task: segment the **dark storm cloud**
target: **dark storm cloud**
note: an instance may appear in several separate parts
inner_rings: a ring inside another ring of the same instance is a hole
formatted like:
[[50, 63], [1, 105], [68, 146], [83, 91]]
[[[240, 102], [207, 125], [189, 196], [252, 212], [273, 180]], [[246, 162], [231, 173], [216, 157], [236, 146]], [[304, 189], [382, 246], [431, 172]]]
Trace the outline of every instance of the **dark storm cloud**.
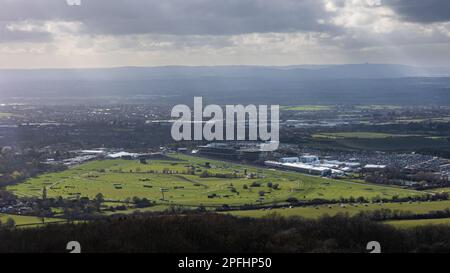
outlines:
[[0, 0], [2, 4], [0, 11], [0, 21], [43, 20], [77, 21], [83, 23], [82, 31], [89, 34], [100, 34], [119, 35], [153, 33], [158, 34], [189, 35], [229, 35], [249, 33], [285, 32], [304, 31], [331, 31], [332, 26], [318, 23], [319, 19], [327, 19], [330, 14], [325, 9], [322, 1], [314, 0], [279, 0], [275, 1], [261, 0], [122, 0], [82, 0], [82, 6], [68, 6], [65, 0]]
[[450, 21], [450, 0], [384, 0], [383, 4], [390, 7], [402, 18], [407, 21], [421, 23], [428, 23], [443, 22]]

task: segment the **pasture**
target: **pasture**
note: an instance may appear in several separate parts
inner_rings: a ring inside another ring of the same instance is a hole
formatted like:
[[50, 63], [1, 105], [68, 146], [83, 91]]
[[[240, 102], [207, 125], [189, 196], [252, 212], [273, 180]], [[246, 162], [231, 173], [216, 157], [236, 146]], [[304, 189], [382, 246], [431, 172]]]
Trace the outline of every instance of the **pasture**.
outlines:
[[421, 226], [438, 225], [443, 225], [450, 226], [450, 218], [445, 218], [441, 219], [430, 219], [410, 220], [404, 220], [386, 221], [385, 223], [393, 226], [397, 228], [403, 228], [401, 229], [412, 228]]
[[398, 134], [383, 133], [373, 132], [339, 132], [335, 133], [324, 133], [314, 134], [313, 137], [316, 138], [323, 138], [336, 139], [347, 138], [366, 139], [383, 139], [388, 138], [405, 137], [409, 137], [416, 136], [418, 135]]
[[358, 109], [363, 110], [398, 110], [403, 108], [402, 106], [394, 105], [360, 105], [355, 107]]
[[321, 105], [300, 105], [298, 106], [283, 106], [280, 108], [281, 110], [290, 111], [303, 111], [307, 112], [308, 111], [324, 111], [331, 110], [332, 108], [331, 106]]
[[437, 136], [409, 134], [398, 134], [378, 132], [334, 132], [330, 133], [326, 132], [322, 132], [311, 135], [312, 146], [348, 150], [365, 150], [388, 151], [407, 151], [423, 149], [441, 149], [446, 150], [450, 149], [450, 142], [445, 138]]
[[67, 221], [63, 219], [51, 218], [44, 218], [44, 221], [42, 221], [42, 218], [31, 216], [14, 215], [6, 214], [0, 214], [0, 222], [4, 224], [6, 223], [9, 218], [13, 219], [17, 227], [24, 226], [32, 226], [39, 225], [43, 223], [50, 223], [65, 222]]
[[401, 203], [368, 204], [357, 204], [341, 206], [339, 204], [303, 207], [285, 208], [266, 210], [256, 210], [240, 211], [226, 212], [236, 216], [245, 217], [260, 218], [275, 214], [284, 217], [301, 217], [311, 219], [316, 219], [326, 214], [332, 216], [339, 214], [339, 213], [346, 214], [353, 216], [362, 211], [373, 211], [383, 209], [389, 209], [393, 211], [397, 210], [400, 211], [411, 212], [417, 214], [424, 214], [433, 211], [441, 211], [446, 209], [450, 209], [450, 201], [438, 201], [434, 202], [423, 202]]

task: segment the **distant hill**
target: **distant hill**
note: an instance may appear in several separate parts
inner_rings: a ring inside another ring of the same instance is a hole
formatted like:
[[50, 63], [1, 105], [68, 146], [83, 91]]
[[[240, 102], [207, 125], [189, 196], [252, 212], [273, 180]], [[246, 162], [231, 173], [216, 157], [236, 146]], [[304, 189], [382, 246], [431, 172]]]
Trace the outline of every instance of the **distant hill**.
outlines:
[[0, 70], [0, 81], [31, 80], [46, 80], [50, 79], [57, 80], [77, 79], [96, 80], [127, 79], [130, 80], [165, 79], [169, 78], [176, 79], [211, 77], [234, 77], [265, 78], [304, 79], [304, 80], [321, 79], [369, 79], [392, 78], [415, 77], [437, 77], [450, 76], [450, 68], [445, 68], [433, 67], [425, 68], [402, 65], [382, 64], [347, 64], [343, 65], [309, 65], [287, 66], [174, 66], [152, 67], [130, 67], [108, 68], [84, 69], [48, 69], [26, 70]]
[[194, 96], [203, 96], [207, 101], [221, 104], [228, 103], [275, 103], [287, 105], [304, 104], [450, 104], [450, 68], [424, 68], [402, 65], [380, 64], [350, 64], [346, 65], [305, 65], [277, 67], [273, 66], [201, 66], [131, 67], [87, 69], [0, 70], [0, 102], [39, 103], [60, 103], [64, 101], [71, 103], [191, 103]]

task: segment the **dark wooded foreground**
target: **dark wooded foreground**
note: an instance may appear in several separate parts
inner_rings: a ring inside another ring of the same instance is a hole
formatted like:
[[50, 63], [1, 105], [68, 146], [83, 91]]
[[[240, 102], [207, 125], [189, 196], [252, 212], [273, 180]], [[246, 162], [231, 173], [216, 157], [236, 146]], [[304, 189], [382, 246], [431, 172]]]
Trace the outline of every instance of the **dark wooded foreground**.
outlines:
[[440, 226], [426, 227], [404, 230], [398, 230], [392, 227], [374, 222], [362, 217], [351, 218], [341, 215], [333, 217], [324, 217], [318, 220], [286, 219], [276, 217], [261, 219], [238, 218], [224, 215], [208, 214], [204, 215], [150, 217], [146, 215], [137, 215], [105, 219], [84, 224], [59, 224], [33, 229], [0, 230], [0, 252], [65, 252], [67, 242], [75, 240], [81, 243], [83, 252], [204, 252], [212, 253], [223, 252], [235, 252], [239, 253], [258, 252], [366, 252], [366, 244], [370, 241], [380, 241], [383, 252], [450, 252], [450, 227]]

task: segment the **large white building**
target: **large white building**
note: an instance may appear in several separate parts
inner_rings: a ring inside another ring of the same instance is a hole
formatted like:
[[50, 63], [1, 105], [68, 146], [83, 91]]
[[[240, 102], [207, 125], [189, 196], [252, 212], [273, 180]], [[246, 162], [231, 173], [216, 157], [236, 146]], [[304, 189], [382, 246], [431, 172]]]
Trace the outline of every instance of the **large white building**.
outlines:
[[134, 158], [138, 157], [139, 154], [135, 153], [131, 153], [125, 152], [121, 151], [123, 152], [112, 153], [107, 155], [107, 158], [110, 159], [130, 158]]
[[364, 171], [371, 172], [379, 171], [383, 171], [386, 170], [387, 166], [385, 165], [368, 164], [363, 167]]
[[315, 155], [304, 155], [299, 158], [299, 160], [300, 162], [305, 163], [311, 164], [318, 163], [319, 161], [319, 157]]
[[299, 162], [289, 163], [284, 163], [273, 161], [264, 161], [265, 165], [267, 166], [280, 168], [288, 170], [296, 171], [309, 174], [316, 175], [321, 175], [323, 176], [332, 174], [332, 170], [329, 168], [307, 164]]
[[285, 158], [281, 158], [279, 161], [279, 162], [284, 163], [294, 163], [299, 162], [299, 158], [297, 157], [283, 157]]

